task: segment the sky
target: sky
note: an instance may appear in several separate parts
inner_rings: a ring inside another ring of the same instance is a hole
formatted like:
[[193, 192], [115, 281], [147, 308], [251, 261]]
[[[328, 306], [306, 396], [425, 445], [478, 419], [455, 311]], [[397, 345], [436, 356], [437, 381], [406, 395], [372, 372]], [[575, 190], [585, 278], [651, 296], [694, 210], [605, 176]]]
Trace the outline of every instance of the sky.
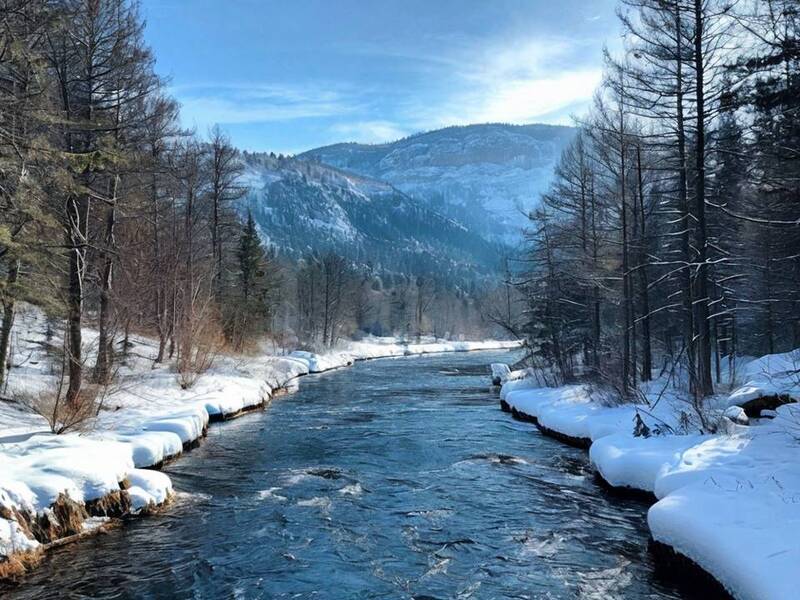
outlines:
[[603, 45], [614, 49], [620, 42], [614, 0], [142, 0], [142, 11], [147, 23], [144, 37], [154, 51], [158, 73], [168, 78], [170, 91], [182, 105], [182, 121], [202, 134], [218, 123], [241, 149], [294, 153], [332, 143], [348, 141], [379, 143], [446, 126], [488, 122], [569, 124], [571, 115], [584, 112], [601, 78]]

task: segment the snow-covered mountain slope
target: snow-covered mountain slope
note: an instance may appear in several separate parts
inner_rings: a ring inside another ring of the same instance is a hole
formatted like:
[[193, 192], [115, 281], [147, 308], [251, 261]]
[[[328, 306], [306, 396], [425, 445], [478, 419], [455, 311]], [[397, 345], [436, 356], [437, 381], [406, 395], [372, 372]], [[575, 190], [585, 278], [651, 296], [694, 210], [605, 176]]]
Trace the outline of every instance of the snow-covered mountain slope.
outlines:
[[550, 182], [554, 166], [564, 148], [576, 131], [570, 127], [535, 124], [529, 125], [483, 124], [448, 128], [415, 135], [392, 143], [373, 145], [342, 143], [311, 150], [299, 156], [387, 182], [410, 196], [427, 201], [427, 205], [444, 214], [455, 216], [467, 226], [485, 236], [518, 237], [520, 216], [519, 208], [530, 209]]
[[381, 181], [344, 172], [329, 166], [309, 161], [263, 154], [244, 154], [246, 168], [242, 182], [249, 188], [244, 204], [253, 214], [264, 242], [295, 258], [314, 252], [335, 251], [359, 265], [369, 265], [377, 271], [412, 274], [433, 272], [452, 281], [462, 282], [494, 276], [500, 260], [500, 252], [496, 245], [486, 241], [456, 220], [442, 215], [422, 202]]

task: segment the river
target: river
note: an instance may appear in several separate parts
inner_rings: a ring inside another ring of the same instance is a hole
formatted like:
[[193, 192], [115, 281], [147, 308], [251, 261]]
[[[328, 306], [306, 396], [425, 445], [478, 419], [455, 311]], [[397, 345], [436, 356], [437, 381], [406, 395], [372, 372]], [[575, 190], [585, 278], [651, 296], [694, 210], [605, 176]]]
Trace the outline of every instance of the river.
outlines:
[[13, 599], [84, 598], [331, 598], [679, 598], [678, 592], [656, 578], [648, 551], [644, 503], [609, 496], [594, 483], [586, 453], [542, 436], [532, 426], [514, 421], [499, 410], [496, 394], [489, 389], [488, 363], [514, 360], [514, 353], [482, 352], [360, 362], [352, 368], [303, 378], [299, 392], [276, 398], [266, 410], [212, 428], [201, 446], [166, 468], [179, 495], [169, 509], [153, 517], [134, 520], [110, 532], [53, 551], [21, 585], [0, 595]]

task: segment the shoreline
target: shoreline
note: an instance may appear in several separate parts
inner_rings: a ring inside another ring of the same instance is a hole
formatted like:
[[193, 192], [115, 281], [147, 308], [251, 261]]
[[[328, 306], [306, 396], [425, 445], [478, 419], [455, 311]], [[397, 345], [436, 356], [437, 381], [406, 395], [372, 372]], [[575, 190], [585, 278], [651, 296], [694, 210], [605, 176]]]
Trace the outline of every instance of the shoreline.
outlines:
[[[482, 342], [456, 342], [421, 344], [397, 344], [375, 345], [353, 352], [344, 351], [321, 355], [304, 352], [295, 352], [284, 358], [304, 367], [286, 370], [287, 376], [276, 381], [264, 381], [267, 390], [256, 399], [242, 399], [228, 410], [222, 405], [203, 407], [204, 416], [192, 411], [157, 417], [150, 428], [146, 422], [141, 428], [143, 435], [161, 434], [191, 429], [191, 436], [182, 436], [178, 447], [172, 444], [172, 452], [150, 452], [149, 456], [159, 458], [143, 462], [131, 460], [132, 471], [142, 471], [157, 474], [158, 484], [144, 487], [145, 502], [136, 503], [130, 491], [133, 487], [128, 476], [118, 480], [116, 488], [96, 497], [75, 501], [60, 492], [55, 501], [36, 511], [16, 506], [4, 489], [0, 478], [0, 544], [4, 532], [12, 544], [21, 543], [20, 549], [0, 556], [0, 585], [24, 585], [24, 575], [35, 569], [50, 549], [77, 542], [123, 524], [125, 520], [144, 517], [167, 508], [175, 495], [168, 477], [160, 470], [201, 444], [211, 424], [221, 424], [267, 408], [273, 399], [289, 393], [299, 386], [299, 378], [312, 374], [319, 374], [345, 368], [359, 362], [392, 358], [420, 357], [428, 354], [513, 350], [520, 348], [522, 343], [514, 341], [487, 341]], [[66, 438], [75, 434], [56, 436], [49, 434], [42, 439]], [[136, 454], [135, 440], [128, 443], [131, 455]], [[29, 445], [38, 436], [34, 434], [24, 442]], [[98, 435], [114, 435], [113, 430]], [[203, 424], [197, 428], [197, 417]], [[159, 496], [155, 503], [152, 496]], [[137, 484], [142, 477], [136, 476]]]
[[733, 391], [707, 398], [704, 418], [714, 425], [711, 432], [699, 417], [692, 421], [683, 389], [658, 379], [639, 385], [640, 401], [620, 404], [590, 385], [574, 384], [548, 389], [522, 371], [509, 372], [500, 391], [500, 408], [518, 420], [534, 424], [542, 434], [574, 447], [587, 449], [597, 485], [609, 494], [645, 501], [650, 541], [662, 574], [672, 571], [672, 581], [689, 583], [687, 589], [696, 591], [695, 583], [712, 580], [715, 584], [703, 587], [714, 597], [748, 600], [777, 600], [790, 596], [797, 584], [796, 564], [800, 551], [794, 541], [800, 526], [797, 498], [800, 493], [800, 446], [797, 433], [800, 422], [800, 404], [791, 401], [752, 417], [743, 417], [749, 402], [777, 390], [796, 389], [797, 383], [783, 371], [788, 355], [770, 355], [745, 362], [742, 379], [734, 382]]
[[[648, 548], [655, 560], [657, 572], [667, 579], [674, 582], [678, 587], [701, 593], [711, 599], [734, 600], [733, 596], [720, 581], [694, 561], [667, 544], [655, 540], [651, 535], [648, 541]], [[509, 414], [516, 420], [535, 425], [541, 434], [569, 446], [588, 451], [593, 443], [590, 438], [574, 437], [544, 426], [540, 423], [538, 418], [519, 410], [510, 404], [505, 398], [500, 398], [500, 410]], [[607, 493], [620, 498], [629, 499], [647, 503], [651, 506], [658, 501], [656, 495], [650, 491], [628, 486], [615, 486], [608, 482], [595, 467], [594, 477], [598, 487]]]

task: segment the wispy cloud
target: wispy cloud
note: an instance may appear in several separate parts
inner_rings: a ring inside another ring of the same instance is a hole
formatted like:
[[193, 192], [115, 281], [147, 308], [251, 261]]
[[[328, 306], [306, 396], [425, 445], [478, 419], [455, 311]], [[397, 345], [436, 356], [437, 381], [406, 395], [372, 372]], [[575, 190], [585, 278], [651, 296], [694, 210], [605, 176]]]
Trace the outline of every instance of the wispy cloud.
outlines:
[[318, 85], [269, 85], [240, 83], [220, 85], [205, 84], [177, 87], [172, 90], [181, 101], [184, 122], [201, 128], [218, 123], [223, 125], [228, 124], [263, 123], [308, 118], [336, 117], [356, 113], [360, 107], [357, 99], [344, 93], [322, 88]]
[[412, 101], [407, 113], [416, 115], [420, 126], [427, 128], [456, 124], [496, 121], [522, 123], [535, 121], [568, 122], [569, 110], [580, 111], [590, 100], [602, 77], [600, 67], [583, 63], [582, 44], [558, 38], [532, 40], [509, 40], [469, 49], [460, 59], [450, 62], [460, 66], [452, 72], [451, 92], [438, 104], [421, 105]]
[[348, 141], [372, 144], [396, 140], [406, 136], [411, 132], [405, 129], [396, 123], [382, 120], [375, 120], [373, 121], [367, 121], [345, 122], [335, 124], [330, 129], [331, 134], [339, 141]]
[[173, 88], [181, 103], [184, 123], [202, 130], [214, 124], [237, 126], [259, 125], [281, 127], [303, 119], [313, 120], [318, 142], [353, 141], [372, 144], [391, 141], [418, 131], [454, 125], [488, 122], [528, 123], [533, 122], [568, 123], [572, 113], [580, 114], [589, 103], [603, 76], [597, 62], [597, 41], [575, 41], [559, 37], [519, 38], [487, 40], [459, 36], [443, 40], [428, 41], [442, 50], [436, 52], [427, 47], [351, 47], [352, 56], [367, 54], [389, 61], [386, 67], [404, 75], [381, 82], [347, 79], [324, 82], [273, 84], [242, 82], [218, 84], [204, 82]]

